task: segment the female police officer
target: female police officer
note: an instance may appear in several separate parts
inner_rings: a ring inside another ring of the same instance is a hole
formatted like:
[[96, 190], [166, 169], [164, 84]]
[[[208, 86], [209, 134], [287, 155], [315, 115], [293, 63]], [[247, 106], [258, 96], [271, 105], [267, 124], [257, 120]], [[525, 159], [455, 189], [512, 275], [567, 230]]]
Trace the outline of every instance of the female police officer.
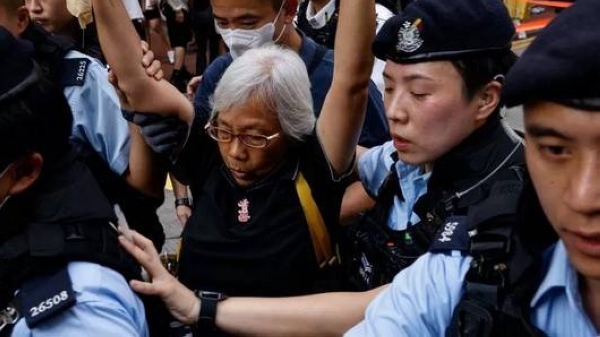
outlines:
[[440, 228], [458, 222], [457, 216], [465, 216], [488, 199], [497, 197], [495, 185], [509, 181], [519, 181], [518, 166], [523, 163], [523, 148], [519, 139], [500, 119], [500, 93], [503, 76], [514, 63], [515, 57], [510, 48], [514, 27], [503, 4], [499, 1], [452, 1], [424, 0], [407, 7], [402, 15], [389, 19], [375, 39], [374, 48], [376, 56], [387, 61], [384, 73], [386, 92], [385, 99], [386, 113], [390, 126], [392, 141], [363, 153], [358, 162], [358, 173], [368, 194], [376, 200], [375, 207], [361, 220], [355, 235], [354, 277], [361, 288], [369, 289], [390, 282], [398, 272], [428, 250], [433, 236]]
[[[509, 105], [523, 104], [527, 147], [526, 152], [527, 165], [535, 190], [535, 194], [524, 194], [521, 199], [525, 215], [516, 225], [520, 235], [512, 238], [508, 257], [524, 252], [536, 260], [530, 264], [492, 259], [484, 253], [473, 259], [473, 246], [467, 255], [456, 251], [424, 256], [412, 267], [399, 274], [390, 288], [370, 305], [364, 322], [351, 331], [350, 336], [378, 336], [396, 334], [415, 335], [420, 334], [443, 335], [447, 327], [446, 335], [458, 335], [466, 329], [473, 331], [487, 331], [492, 335], [514, 335], [513, 331], [524, 335], [573, 336], [593, 336], [600, 330], [599, 310], [600, 292], [598, 286], [599, 264], [600, 164], [600, 113], [600, 82], [597, 75], [600, 70], [599, 48], [600, 44], [599, 23], [594, 14], [600, 12], [600, 2], [592, 0], [581, 0], [563, 12], [536, 39], [507, 76], [505, 96]], [[495, 279], [503, 278], [503, 283], [488, 283], [488, 290], [496, 288], [498, 297], [479, 302], [477, 316], [467, 308], [474, 303], [468, 299], [482, 300], [472, 292], [491, 277], [476, 280], [471, 276], [480, 276], [478, 269], [486, 270], [489, 266]], [[415, 295], [414, 289], [418, 282], [418, 288], [428, 289], [427, 302]], [[550, 224], [560, 239], [554, 246], [546, 237], [553, 233]], [[530, 217], [538, 198], [542, 212]], [[515, 320], [508, 322], [504, 311], [511, 311]], [[472, 242], [478, 242], [483, 236], [473, 232]], [[490, 266], [482, 265], [482, 257], [494, 262]], [[522, 272], [530, 267], [533, 274]], [[490, 305], [482, 312], [481, 305]]]

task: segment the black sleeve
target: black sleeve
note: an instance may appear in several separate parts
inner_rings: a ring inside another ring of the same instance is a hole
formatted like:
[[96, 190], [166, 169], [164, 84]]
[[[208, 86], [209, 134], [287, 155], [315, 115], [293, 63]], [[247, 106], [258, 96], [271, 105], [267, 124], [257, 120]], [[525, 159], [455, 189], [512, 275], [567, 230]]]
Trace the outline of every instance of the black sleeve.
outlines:
[[171, 171], [179, 181], [186, 185], [199, 185], [203, 183], [207, 172], [210, 168], [219, 158], [218, 148], [215, 142], [207, 136], [201, 124], [195, 121], [191, 128], [190, 134], [184, 147], [177, 157], [172, 167]]
[[347, 171], [340, 175], [335, 173], [328, 160], [316, 135], [314, 133], [302, 146], [300, 153], [300, 169], [311, 188], [312, 194], [317, 204], [328, 227], [339, 224], [339, 216], [342, 198], [346, 188], [351, 181], [351, 175], [354, 165], [350, 165]]

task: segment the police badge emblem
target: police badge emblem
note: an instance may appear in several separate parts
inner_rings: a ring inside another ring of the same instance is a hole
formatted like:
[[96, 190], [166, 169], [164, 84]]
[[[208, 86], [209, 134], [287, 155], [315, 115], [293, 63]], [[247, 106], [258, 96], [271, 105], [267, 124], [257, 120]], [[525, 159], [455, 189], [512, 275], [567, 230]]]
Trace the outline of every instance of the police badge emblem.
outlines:
[[419, 27], [422, 21], [421, 19], [417, 19], [412, 23], [409, 21], [405, 21], [402, 26], [399, 30], [398, 35], [398, 43], [396, 47], [397, 51], [410, 53], [415, 51], [421, 47], [424, 41], [420, 36]]

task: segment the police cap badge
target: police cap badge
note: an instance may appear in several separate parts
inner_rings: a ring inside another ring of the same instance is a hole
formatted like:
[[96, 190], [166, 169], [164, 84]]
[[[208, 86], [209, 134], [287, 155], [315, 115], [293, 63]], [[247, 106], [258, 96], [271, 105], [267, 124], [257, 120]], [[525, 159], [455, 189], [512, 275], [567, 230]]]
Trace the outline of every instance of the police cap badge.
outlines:
[[501, 0], [415, 0], [401, 14], [391, 18], [387, 21], [376, 36], [373, 46], [373, 51], [377, 57], [384, 60], [388, 59], [397, 62], [417, 62], [461, 57], [467, 54], [486, 53], [497, 51], [504, 51], [509, 48], [515, 31], [513, 23], [506, 8]]

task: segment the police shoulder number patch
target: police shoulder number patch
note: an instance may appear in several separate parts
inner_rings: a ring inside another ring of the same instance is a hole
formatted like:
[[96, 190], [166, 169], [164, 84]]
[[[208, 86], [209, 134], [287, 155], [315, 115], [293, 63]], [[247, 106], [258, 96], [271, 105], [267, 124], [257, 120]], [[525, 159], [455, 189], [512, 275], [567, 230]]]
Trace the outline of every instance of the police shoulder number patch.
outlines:
[[21, 308], [26, 320], [27, 325], [31, 328], [44, 321], [70, 309], [76, 302], [75, 295], [72, 286], [71, 280], [66, 266], [52, 274], [38, 277], [26, 283], [24, 287], [20, 290], [19, 296], [21, 300]]
[[470, 240], [468, 232], [468, 224], [466, 216], [452, 216], [447, 218], [441, 226], [432, 243], [431, 247], [431, 251], [452, 251], [450, 250], [468, 251], [470, 247]]
[[85, 82], [86, 75], [91, 61], [85, 58], [74, 58], [70, 59], [63, 59], [63, 70], [61, 79], [61, 83], [65, 86], [83, 86]]

